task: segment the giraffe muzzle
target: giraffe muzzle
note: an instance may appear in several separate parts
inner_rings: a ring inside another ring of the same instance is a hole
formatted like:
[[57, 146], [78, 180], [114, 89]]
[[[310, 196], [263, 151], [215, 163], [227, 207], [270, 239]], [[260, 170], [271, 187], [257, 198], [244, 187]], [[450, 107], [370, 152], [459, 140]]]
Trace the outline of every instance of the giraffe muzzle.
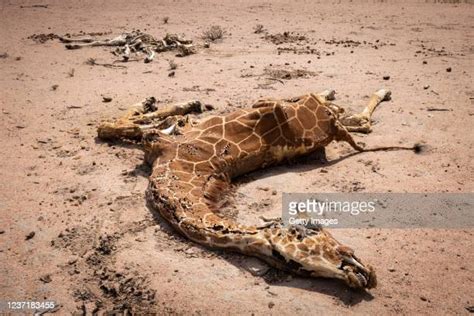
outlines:
[[356, 257], [352, 256], [343, 256], [343, 261], [341, 265], [340, 269], [343, 270], [346, 276], [346, 280], [349, 285], [354, 288], [366, 288], [368, 289], [376, 287], [377, 281], [375, 271], [370, 265], [363, 265]]

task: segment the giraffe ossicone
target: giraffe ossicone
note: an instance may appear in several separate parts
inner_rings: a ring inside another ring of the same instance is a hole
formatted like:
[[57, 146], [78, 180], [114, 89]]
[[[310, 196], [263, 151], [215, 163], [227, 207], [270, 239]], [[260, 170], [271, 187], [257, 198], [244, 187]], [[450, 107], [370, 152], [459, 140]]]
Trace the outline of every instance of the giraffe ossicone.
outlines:
[[[270, 221], [261, 226], [246, 226], [220, 215], [218, 210], [230, 187], [231, 180], [243, 174], [313, 152], [326, 146], [334, 140], [347, 142], [357, 151], [366, 151], [354, 141], [348, 131], [370, 132], [370, 118], [377, 105], [389, 96], [390, 91], [380, 90], [372, 95], [368, 105], [360, 115], [344, 116], [344, 110], [328, 101], [334, 97], [334, 91], [328, 90], [320, 94], [309, 94], [288, 100], [259, 100], [251, 108], [238, 110], [224, 116], [211, 116], [195, 126], [185, 126], [181, 131], [181, 135], [171, 136], [160, 131], [163, 125], [164, 116], [173, 117], [197, 110], [195, 101], [158, 110], [168, 115], [155, 115], [159, 122], [143, 120], [143, 116], [155, 116], [140, 111], [132, 112], [113, 123], [105, 123], [99, 126], [99, 134], [111, 138], [141, 138], [145, 148], [145, 158], [153, 167], [146, 196], [149, 203], [177, 230], [190, 239], [207, 247], [233, 250], [260, 258], [275, 267], [303, 276], [335, 278], [340, 279], [355, 288], [373, 288], [378, 283], [374, 269], [356, 257], [353, 250], [337, 241], [325, 228], [294, 226], [283, 226], [279, 220]], [[413, 147], [380, 147], [368, 150], [413, 149]], [[178, 125], [168, 124], [168, 131]], [[181, 110], [176, 113], [169, 109]]]

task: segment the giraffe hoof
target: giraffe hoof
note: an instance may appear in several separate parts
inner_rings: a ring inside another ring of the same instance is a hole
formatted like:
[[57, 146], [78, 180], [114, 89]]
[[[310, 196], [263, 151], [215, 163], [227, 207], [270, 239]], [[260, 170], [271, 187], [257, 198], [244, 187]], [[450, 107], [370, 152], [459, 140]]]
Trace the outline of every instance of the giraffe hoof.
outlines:
[[328, 101], [332, 101], [336, 99], [335, 98], [336, 91], [331, 89], [327, 89], [329, 90], [325, 90], [322, 92], [318, 94], [323, 97]]
[[382, 101], [387, 101], [391, 100], [391, 91], [386, 89], [380, 89], [375, 93], [381, 100]]

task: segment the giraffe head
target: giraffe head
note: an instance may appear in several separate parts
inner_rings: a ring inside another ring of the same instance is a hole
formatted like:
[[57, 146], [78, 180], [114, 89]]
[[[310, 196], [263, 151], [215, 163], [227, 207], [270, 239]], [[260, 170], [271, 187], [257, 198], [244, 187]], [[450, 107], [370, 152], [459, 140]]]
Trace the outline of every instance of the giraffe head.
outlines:
[[292, 226], [287, 229], [283, 228], [276, 229], [272, 229], [272, 237], [269, 238], [273, 247], [272, 256], [281, 261], [284, 260], [293, 272], [298, 274], [309, 275], [315, 277], [324, 277], [341, 279], [351, 287], [356, 288], [372, 288], [377, 285], [377, 281], [375, 271], [371, 266], [363, 264], [360, 259], [355, 256], [353, 250], [337, 241], [330, 233], [323, 229], [319, 229], [307, 228], [303, 226]]

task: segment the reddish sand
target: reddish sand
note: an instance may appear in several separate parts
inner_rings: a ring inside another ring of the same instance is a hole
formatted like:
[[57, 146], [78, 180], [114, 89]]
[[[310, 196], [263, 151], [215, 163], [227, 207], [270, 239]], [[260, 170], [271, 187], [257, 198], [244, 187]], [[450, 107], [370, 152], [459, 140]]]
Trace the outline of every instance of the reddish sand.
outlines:
[[[137, 146], [105, 143], [96, 140], [96, 125], [103, 119], [116, 117], [132, 104], [151, 95], [164, 102], [199, 99], [216, 107], [215, 113], [227, 112], [263, 96], [286, 97], [332, 88], [338, 92], [336, 102], [355, 112], [361, 109], [371, 93], [383, 86], [393, 91], [393, 100], [382, 104], [375, 114], [374, 133], [356, 138], [370, 145], [411, 144], [421, 141], [429, 146], [422, 156], [407, 152], [383, 152], [362, 154], [328, 165], [312, 162], [274, 168], [245, 176], [235, 196], [239, 219], [256, 222], [258, 215], [278, 216], [282, 192], [345, 192], [357, 189], [364, 192], [472, 192], [474, 188], [473, 151], [473, 41], [474, 13], [472, 4], [383, 1], [316, 3], [312, 1], [251, 1], [58, 1], [50, 0], [47, 7], [28, 7], [42, 2], [2, 1], [0, 15], [0, 70], [2, 149], [0, 156], [0, 299], [23, 300], [54, 300], [61, 304], [58, 314], [112, 310], [177, 314], [387, 314], [467, 314], [467, 307], [474, 305], [473, 230], [390, 229], [336, 230], [334, 235], [377, 269], [379, 286], [366, 293], [353, 291], [333, 280], [302, 279], [272, 270], [259, 277], [249, 271], [266, 269], [260, 261], [234, 254], [210, 251], [180, 237], [146, 207], [144, 196], [149, 169], [142, 165], [143, 152]], [[116, 59], [107, 47], [68, 51], [56, 39], [37, 44], [28, 36], [43, 33], [110, 32], [114, 35], [137, 28], [159, 37], [168, 32], [182, 33], [202, 45], [201, 33], [212, 25], [220, 25], [226, 32], [224, 39], [191, 56], [176, 58], [172, 52], [159, 54], [152, 63], [128, 62], [122, 70], [84, 64], [89, 57], [108, 64]], [[263, 36], [289, 31], [306, 37], [278, 45]], [[350, 151], [345, 144], [331, 144], [327, 150], [330, 161]], [[176, 76], [168, 77], [169, 59], [177, 63]], [[264, 25], [264, 33], [253, 33], [257, 23]], [[112, 102], [102, 103], [102, 95], [113, 98]], [[431, 107], [450, 111], [427, 111]]]

